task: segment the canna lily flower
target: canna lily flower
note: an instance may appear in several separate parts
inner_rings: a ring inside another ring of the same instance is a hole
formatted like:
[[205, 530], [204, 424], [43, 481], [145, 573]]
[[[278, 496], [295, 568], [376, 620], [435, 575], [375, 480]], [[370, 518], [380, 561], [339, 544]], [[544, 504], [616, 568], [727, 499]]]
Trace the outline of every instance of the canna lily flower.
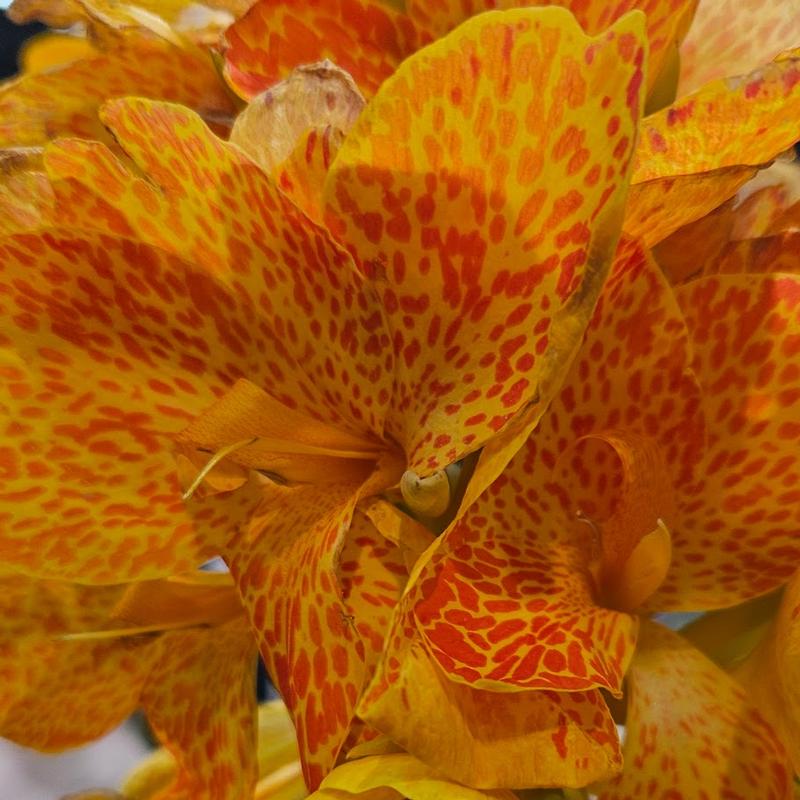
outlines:
[[[644, 638], [636, 645], [640, 617], [654, 611], [726, 607], [769, 592], [789, 580], [800, 555], [793, 499], [798, 476], [797, 370], [779, 363], [798, 337], [800, 285], [791, 274], [702, 277], [673, 292], [648, 254], [628, 239], [619, 248], [611, 274], [569, 375], [535, 430], [503, 473], [422, 556], [403, 595], [379, 670], [358, 707], [358, 715], [425, 762], [438, 765], [450, 778], [483, 787], [522, 786], [519, 757], [499, 768], [492, 737], [508, 752], [529, 733], [532, 708], [575, 701], [596, 714], [596, 732], [613, 722], [599, 692], [623, 693], [623, 675], [630, 674], [625, 764], [637, 766], [599, 796], [617, 798], [672, 791], [698, 797], [698, 785], [712, 797], [722, 793], [732, 775], [753, 782], [747, 797], [789, 797], [789, 763], [771, 728], [723, 673], [673, 636], [643, 622]], [[545, 768], [561, 759], [565, 786], [583, 785], [615, 759], [616, 740], [596, 736], [590, 757], [570, 735], [565, 708], [561, 730], [554, 725], [549, 750], [536, 750]], [[715, 722], [717, 734], [704, 732], [692, 707], [711, 709], [718, 701], [726, 711]], [[693, 752], [709, 750], [702, 781], [693, 784]], [[435, 729], [418, 708], [443, 709]], [[473, 708], [504, 708], [491, 721], [482, 720]], [[665, 727], [682, 743], [662, 742], [655, 732]], [[455, 731], [452, 750], [437, 742], [445, 731]], [[664, 747], [670, 747], [672, 770], [663, 766]], [[422, 680], [439, 670], [445, 678]]]
[[[534, 9], [477, 17], [406, 62], [364, 109], [330, 166], [321, 200], [327, 228], [310, 221], [239, 148], [218, 139], [187, 109], [143, 100], [113, 101], [101, 114], [135, 169], [120, 161], [102, 144], [67, 140], [49, 146], [44, 156], [55, 203], [4, 238], [4, 397], [9, 421], [0, 555], [25, 573], [94, 582], [150, 579], [190, 567], [216, 551], [225, 556], [257, 634], [266, 665], [293, 715], [308, 787], [317, 787], [348, 739], [372, 735], [352, 727], [353, 711], [419, 540], [412, 547], [406, 530], [389, 546], [357, 505], [397, 485], [406, 470], [411, 502], [424, 479], [483, 446], [511, 421], [533, 426], [562, 379], [591, 313], [618, 235], [639, 110], [644, 57], [640, 15], [631, 15], [594, 40], [562, 9]], [[512, 454], [502, 447], [470, 485], [489, 484]], [[182, 502], [177, 472], [187, 478], [189, 502]]]
[[[766, 63], [778, 51], [756, 47], [757, 59], [718, 62], [725, 67], [690, 87], [696, 93], [676, 99], [676, 47], [690, 26], [697, 2], [664, 1], [643, 3], [631, 2], [610, 6], [606, 2], [565, 3], [588, 33], [597, 33], [626, 11], [639, 7], [646, 12], [650, 67], [645, 81], [650, 92], [649, 110], [657, 112], [646, 116], [637, 148], [624, 230], [652, 247], [681, 227], [703, 217], [733, 195], [761, 167], [795, 142], [799, 86], [796, 53], [771, 64]], [[370, 97], [403, 59], [433, 37], [441, 35], [473, 14], [486, 9], [530, 6], [523, 0], [480, 2], [408, 2], [406, 13], [395, 11], [377, 0], [300, 4], [276, 0], [261, 0], [226, 32], [225, 73], [232, 87], [248, 100], [268, 88], [299, 63], [329, 58], [348, 71], [365, 94]], [[796, 45], [786, 26], [770, 24], [771, 16], [764, 19], [780, 49]], [[712, 15], [720, 4], [712, 2], [701, 7]], [[785, 14], [784, 4], [777, 3], [770, 13]], [[739, 135], [744, 124], [755, 133], [752, 137]], [[728, 23], [715, 25], [726, 36]], [[728, 81], [716, 80], [727, 75], [741, 76]], [[716, 70], [716, 57], [708, 56]]]
[[19, 743], [48, 753], [84, 744], [114, 728], [141, 706], [153, 731], [175, 757], [175, 766], [159, 797], [251, 798], [256, 777], [254, 672], [256, 648], [229, 576], [202, 574], [122, 586], [86, 587], [59, 581], [34, 581], [23, 576], [3, 575], [2, 600], [5, 609], [0, 660], [3, 683], [0, 693], [0, 735]]

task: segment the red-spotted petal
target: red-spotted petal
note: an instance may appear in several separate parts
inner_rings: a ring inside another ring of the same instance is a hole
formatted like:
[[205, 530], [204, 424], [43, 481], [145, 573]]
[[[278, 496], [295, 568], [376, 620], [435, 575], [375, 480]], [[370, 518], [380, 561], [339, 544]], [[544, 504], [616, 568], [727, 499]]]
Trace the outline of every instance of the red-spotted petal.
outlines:
[[743, 663], [737, 665], [733, 673], [737, 680], [744, 685], [751, 703], [760, 709], [774, 727], [789, 753], [796, 773], [800, 767], [800, 578], [796, 572], [785, 588], [776, 617], [756, 648]]
[[[682, 226], [699, 218], [732, 196], [754, 174], [755, 169], [793, 145], [798, 135], [794, 119], [800, 111], [800, 59], [796, 51], [747, 75], [712, 82], [691, 95], [681, 98], [665, 109], [647, 117], [643, 123], [633, 170], [631, 196], [626, 213], [625, 230], [652, 246]], [[743, 130], [752, 131], [754, 135], [743, 135]]]
[[653, 608], [694, 610], [728, 606], [767, 592], [785, 582], [794, 572], [799, 556], [797, 488], [800, 474], [798, 459], [800, 373], [795, 362], [800, 342], [800, 279], [791, 275], [729, 275], [699, 279], [677, 290], [677, 297], [684, 312], [695, 355], [693, 369], [702, 388], [708, 428], [708, 449], [697, 479], [679, 486], [677, 519], [671, 526], [673, 534], [673, 563], [665, 582], [650, 604]]
[[[560, 0], [552, 4], [564, 7], [572, 13], [582, 28], [591, 35], [600, 34], [628, 12], [637, 9], [646, 13], [649, 65], [647, 80], [648, 88], [652, 87], [670, 51], [684, 35], [692, 19], [697, 4], [697, 0], [626, 0], [613, 4], [600, 0]], [[543, 0], [452, 0], [407, 0], [408, 15], [424, 28], [432, 31], [438, 36], [444, 35], [469, 17], [488, 10], [503, 10], [551, 4]]]
[[414, 471], [428, 473], [481, 446], [527, 403], [544, 408], [568, 364], [589, 317], [615, 244], [640, 104], [643, 57], [641, 16], [631, 14], [598, 39], [586, 37], [566, 10], [550, 8], [481, 15], [406, 61], [362, 113], [331, 168], [326, 189], [329, 224], [381, 291], [398, 362], [389, 431], [404, 445]]
[[737, 796], [754, 800], [788, 800], [794, 796], [787, 754], [773, 730], [758, 710], [748, 702], [745, 692], [724, 672], [678, 635], [649, 622], [643, 629], [637, 652], [629, 673], [629, 694], [624, 751], [625, 768], [619, 778], [597, 789], [600, 800], [627, 800], [632, 797], [693, 798]]
[[258, 639], [262, 657], [294, 720], [307, 786], [314, 789], [333, 766], [348, 733], [364, 677], [364, 647], [352, 619], [353, 613], [342, 598], [337, 575], [337, 558], [358, 497], [359, 486], [338, 486], [319, 488], [310, 485], [293, 488], [273, 487], [265, 493], [264, 503], [238, 537], [224, 547], [224, 556], [229, 564]]
[[379, 671], [359, 704], [358, 714], [421, 760], [453, 779], [468, 785], [487, 788], [542, 785], [579, 786], [616, 774], [621, 765], [618, 741], [614, 724], [599, 691], [571, 692], [530, 691], [510, 693], [484, 691], [449, 680], [423, 646], [405, 607], [396, 614], [394, 631], [386, 646], [386, 655]]
[[3, 443], [0, 453], [0, 551], [5, 562], [29, 573], [99, 582], [145, 579], [192, 569], [217, 552], [220, 544], [259, 497], [255, 482], [233, 497], [219, 496], [184, 504], [172, 452], [172, 438], [230, 382], [263, 369], [262, 348], [248, 336], [241, 341], [227, 324], [223, 309], [237, 309], [237, 295], [199, 273], [195, 267], [155, 248], [100, 234], [53, 230], [36, 235], [18, 235], [2, 240], [0, 349]]
[[163, 643], [162, 656], [142, 695], [141, 702], [149, 723], [158, 738], [176, 757], [177, 773], [171, 785], [164, 789], [164, 797], [184, 797], [233, 800], [251, 800], [258, 775], [256, 756], [256, 696], [253, 682], [256, 660], [256, 643], [245, 620], [238, 620], [213, 629], [169, 633]]
[[137, 179], [100, 147], [64, 141], [48, 153], [48, 164], [55, 175], [69, 179], [59, 183], [60, 214], [76, 227], [107, 226], [174, 252], [201, 265], [191, 292], [198, 312], [217, 323], [216, 337], [232, 348], [258, 349], [260, 366], [245, 376], [289, 407], [358, 434], [382, 431], [391, 388], [393, 361], [379, 303], [373, 288], [355, 271], [351, 259], [279, 191], [269, 177], [237, 148], [217, 139], [195, 114], [184, 108], [138, 100], [112, 102], [103, 113], [115, 136], [149, 179]]
[[287, 0], [260, 0], [244, 17], [227, 30], [225, 36], [228, 45], [224, 70], [231, 84], [243, 97], [250, 98], [269, 88], [295, 67], [329, 58], [352, 75], [361, 90], [369, 95], [390, 75], [403, 59], [430, 40], [430, 36], [418, 28], [408, 17], [375, 0], [314, 0], [301, 4]]

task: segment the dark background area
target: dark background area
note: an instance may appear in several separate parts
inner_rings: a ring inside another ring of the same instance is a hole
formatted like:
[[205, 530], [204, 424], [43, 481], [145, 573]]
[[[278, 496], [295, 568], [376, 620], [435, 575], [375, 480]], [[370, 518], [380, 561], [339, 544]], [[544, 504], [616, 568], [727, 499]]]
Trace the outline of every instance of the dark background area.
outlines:
[[0, 79], [9, 77], [17, 73], [17, 54], [22, 43], [31, 36], [45, 29], [43, 25], [36, 23], [22, 26], [12, 23], [6, 16], [4, 12], [0, 10]]

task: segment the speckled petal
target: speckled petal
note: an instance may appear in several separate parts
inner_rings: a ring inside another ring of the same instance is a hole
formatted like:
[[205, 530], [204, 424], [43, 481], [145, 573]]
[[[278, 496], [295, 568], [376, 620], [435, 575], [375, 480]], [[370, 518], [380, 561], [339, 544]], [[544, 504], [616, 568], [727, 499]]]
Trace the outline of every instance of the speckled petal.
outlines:
[[625, 230], [652, 246], [681, 226], [695, 220], [726, 200], [754, 174], [755, 168], [769, 161], [795, 143], [797, 136], [796, 118], [800, 110], [800, 51], [793, 51], [781, 59], [743, 76], [715, 81], [643, 120], [633, 169], [631, 196], [626, 215]]
[[177, 773], [172, 784], [157, 795], [160, 800], [178, 800], [185, 797], [201, 800], [251, 800], [257, 778], [256, 743], [256, 696], [254, 684], [256, 643], [244, 619], [214, 628], [169, 633], [164, 636], [161, 658], [155, 668], [155, 673], [142, 694], [141, 703], [156, 737], [177, 757]]
[[116, 137], [147, 178], [137, 178], [99, 146], [66, 141], [49, 151], [46, 159], [54, 176], [68, 179], [60, 183], [60, 214], [77, 227], [106, 226], [174, 252], [199, 265], [193, 296], [198, 312], [219, 319], [217, 338], [231, 347], [257, 350], [259, 365], [245, 376], [286, 405], [355, 433], [382, 432], [391, 386], [393, 363], [379, 301], [373, 288], [357, 273], [349, 256], [285, 197], [270, 178], [237, 148], [215, 137], [194, 113], [176, 106], [134, 99], [109, 103], [102, 114]]
[[309, 485], [294, 488], [274, 487], [267, 491], [261, 508], [241, 534], [224, 548], [224, 556], [229, 564], [258, 639], [263, 661], [293, 718], [307, 784], [314, 790], [333, 766], [338, 753], [347, 736], [364, 677], [364, 647], [354, 625], [353, 613], [342, 599], [336, 569], [337, 559], [358, 498], [359, 485], [320, 487]]
[[396, 381], [389, 431], [406, 448], [413, 471], [426, 474], [480, 447], [519, 410], [532, 403], [544, 408], [574, 353], [607, 270], [616, 240], [639, 110], [644, 52], [641, 16], [633, 13], [597, 40], [586, 37], [566, 10], [553, 8], [502, 12], [477, 17], [406, 61], [363, 112], [332, 165], [326, 188], [329, 226], [356, 257], [362, 271], [380, 287], [397, 358]]
[[407, 7], [408, 15], [426, 29], [433, 31], [438, 36], [442, 36], [471, 16], [492, 9], [503, 10], [544, 5], [557, 5], [568, 9], [587, 33], [593, 35], [600, 34], [629, 11], [638, 9], [646, 13], [649, 62], [647, 81], [648, 88], [652, 87], [668, 55], [670, 48], [682, 39], [692, 19], [698, 0], [624, 0], [613, 4], [600, 0], [558, 0], [552, 4], [544, 0], [458, 0], [408, 0]]
[[190, 47], [183, 48], [156, 38], [130, 37], [110, 51], [37, 74], [28, 74], [0, 88], [0, 146], [39, 145], [60, 135], [72, 135], [112, 142], [97, 116], [100, 105], [106, 100], [127, 95], [145, 96], [178, 102], [196, 110], [224, 131], [229, 128], [235, 108], [208, 54]]
[[643, 629], [636, 656], [629, 672], [630, 693], [627, 713], [624, 752], [626, 767], [619, 778], [595, 790], [601, 800], [624, 800], [643, 797], [692, 798], [739, 796], [754, 800], [790, 800], [794, 795], [787, 753], [770, 726], [755, 707], [749, 704], [744, 690], [719, 668], [677, 634], [649, 622]]
[[800, 574], [796, 573], [785, 588], [777, 615], [755, 650], [732, 672], [738, 681], [744, 685], [751, 703], [760, 709], [777, 731], [792, 760], [795, 772], [800, 771]]
[[223, 301], [233, 302], [234, 294], [218, 287], [219, 306], [203, 289], [211, 284], [194, 267], [154, 248], [109, 236], [53, 230], [47, 233], [11, 236], [2, 241], [0, 353], [3, 443], [0, 453], [0, 552], [4, 561], [28, 573], [103, 583], [146, 579], [192, 569], [217, 552], [220, 544], [259, 497], [256, 483], [234, 496], [182, 502], [171, 439], [234, 378], [261, 368], [262, 359], [256, 347], [247, 352], [239, 338], [219, 336]]
[[797, 487], [800, 476], [798, 459], [800, 372], [795, 362], [800, 342], [800, 279], [790, 275], [729, 275], [695, 280], [676, 292], [684, 313], [695, 354], [693, 369], [703, 391], [708, 429], [708, 447], [698, 479], [679, 484], [677, 516], [671, 527], [673, 535], [673, 562], [664, 584], [650, 602], [651, 607], [666, 610], [689, 610], [725, 607], [765, 593], [787, 581], [799, 560]]
[[679, 93], [686, 94], [715, 79], [732, 75], [738, 75], [757, 68], [773, 58], [783, 50], [800, 45], [800, 6], [793, 0], [775, 0], [765, 4], [757, 0], [703, 0], [699, 5], [688, 34], [680, 47], [681, 67]]
[[430, 36], [421, 31], [408, 17], [375, 0], [313, 0], [301, 4], [290, 0], [260, 0], [244, 17], [227, 30], [225, 36], [228, 46], [225, 63], [225, 73], [230, 83], [243, 97], [251, 98], [275, 84], [295, 67], [328, 58], [351, 74], [362, 91], [370, 96], [404, 59], [429, 40]]
[[449, 680], [426, 650], [405, 607], [400, 609], [395, 618], [396, 626], [386, 646], [386, 656], [379, 671], [359, 704], [358, 714], [418, 758], [453, 779], [475, 787], [579, 786], [617, 774], [622, 762], [614, 723], [598, 691], [561, 693], [545, 691], [499, 693], [484, 691]]

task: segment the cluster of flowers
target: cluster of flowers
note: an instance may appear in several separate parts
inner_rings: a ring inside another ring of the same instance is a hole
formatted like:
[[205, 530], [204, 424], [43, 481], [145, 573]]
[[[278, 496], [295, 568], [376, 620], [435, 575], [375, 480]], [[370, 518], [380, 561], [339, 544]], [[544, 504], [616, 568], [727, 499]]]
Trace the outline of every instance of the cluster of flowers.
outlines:
[[[26, 51], [21, 77], [0, 88], [0, 605], [0, 735], [47, 752], [86, 743], [141, 707], [165, 748], [133, 775], [119, 796], [134, 800], [479, 798], [563, 797], [779, 800], [792, 799], [800, 757], [800, 370], [800, 175], [790, 153], [800, 134], [800, 31], [796, 3], [735, 0], [566, 0], [559, 6], [508, 0], [258, 0], [209, 1], [17, 0], [10, 13], [73, 32], [44, 35]], [[258, 650], [285, 704], [257, 707], [252, 678]], [[652, 617], [675, 610], [707, 612], [678, 634]], [[211, 574], [198, 566], [219, 555], [230, 571]]]

